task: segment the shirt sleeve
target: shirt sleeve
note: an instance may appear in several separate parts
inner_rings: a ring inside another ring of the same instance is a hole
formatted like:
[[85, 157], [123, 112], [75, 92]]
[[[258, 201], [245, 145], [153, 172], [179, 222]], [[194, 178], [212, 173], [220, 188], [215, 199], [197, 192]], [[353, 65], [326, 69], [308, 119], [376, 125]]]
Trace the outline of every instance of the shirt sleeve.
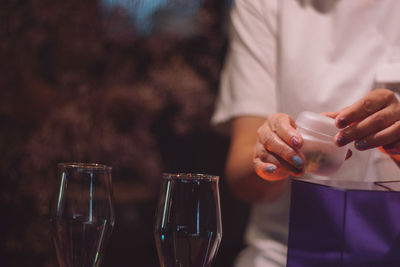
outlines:
[[224, 123], [235, 117], [242, 116], [256, 116], [265, 117], [277, 111], [277, 96], [276, 87], [277, 65], [277, 16], [278, 0], [270, 0], [266, 1], [256, 0], [236, 0], [231, 12], [230, 44], [221, 77], [219, 94], [217, 98], [215, 110], [211, 120], [213, 125]]

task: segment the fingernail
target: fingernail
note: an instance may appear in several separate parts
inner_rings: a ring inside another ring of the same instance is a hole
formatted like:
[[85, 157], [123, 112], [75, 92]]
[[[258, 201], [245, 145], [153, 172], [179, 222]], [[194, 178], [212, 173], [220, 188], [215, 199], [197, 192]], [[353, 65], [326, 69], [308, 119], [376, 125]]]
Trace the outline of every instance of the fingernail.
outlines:
[[276, 168], [275, 166], [268, 166], [266, 169], [267, 172], [270, 173], [274, 172]]
[[300, 142], [299, 138], [294, 136], [293, 138], [292, 136], [292, 143], [294, 147], [299, 147], [300, 143]]
[[337, 121], [337, 125], [339, 128], [343, 128], [347, 126], [347, 123], [345, 119], [343, 118], [338, 118]]
[[292, 162], [294, 163], [295, 167], [300, 168], [301, 168], [303, 164], [303, 160], [297, 155], [296, 155], [292, 157]]
[[346, 139], [343, 135], [339, 135], [336, 139], [336, 142], [338, 146], [344, 146], [346, 143]]
[[365, 150], [363, 149], [367, 148], [368, 144], [366, 140], [360, 140], [356, 142], [355, 143], [355, 147], [359, 150]]

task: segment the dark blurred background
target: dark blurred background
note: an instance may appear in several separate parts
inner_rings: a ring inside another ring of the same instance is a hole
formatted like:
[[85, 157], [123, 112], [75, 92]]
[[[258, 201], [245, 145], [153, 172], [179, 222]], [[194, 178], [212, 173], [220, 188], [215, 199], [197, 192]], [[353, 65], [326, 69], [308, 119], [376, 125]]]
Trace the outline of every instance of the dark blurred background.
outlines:
[[111, 240], [106, 249], [103, 266], [159, 266], [152, 234], [155, 207], [162, 172], [195, 172], [221, 175], [220, 188], [224, 234], [215, 267], [228, 267], [242, 246], [242, 236], [249, 208], [232, 197], [224, 181], [223, 170], [229, 139], [211, 128], [210, 121], [219, 82], [219, 77], [227, 46], [227, 21], [231, 1], [215, 0], [193, 0], [193, 7], [185, 11], [166, 8], [166, 0], [69, 0], [61, 1], [39, 0], [2, 0], [0, 11], [0, 204], [1, 211], [0, 246], [0, 266], [57, 266], [56, 257], [50, 234], [48, 209], [51, 197], [55, 189], [56, 163], [61, 162], [96, 162], [112, 166], [116, 214], [116, 223]]

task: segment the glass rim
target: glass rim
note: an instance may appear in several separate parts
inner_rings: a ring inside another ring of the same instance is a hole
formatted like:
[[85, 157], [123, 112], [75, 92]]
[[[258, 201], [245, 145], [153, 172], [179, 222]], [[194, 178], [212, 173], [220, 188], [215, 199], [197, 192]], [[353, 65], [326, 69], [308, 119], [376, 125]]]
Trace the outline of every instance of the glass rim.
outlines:
[[219, 178], [220, 177], [216, 175], [197, 173], [162, 173], [162, 175], [163, 179], [172, 180], [181, 180], [179, 179], [188, 180], [218, 180]]
[[93, 170], [110, 170], [113, 168], [111, 167], [103, 164], [93, 163], [75, 162], [61, 162], [63, 163], [59, 163], [56, 165], [60, 168], [77, 168]]

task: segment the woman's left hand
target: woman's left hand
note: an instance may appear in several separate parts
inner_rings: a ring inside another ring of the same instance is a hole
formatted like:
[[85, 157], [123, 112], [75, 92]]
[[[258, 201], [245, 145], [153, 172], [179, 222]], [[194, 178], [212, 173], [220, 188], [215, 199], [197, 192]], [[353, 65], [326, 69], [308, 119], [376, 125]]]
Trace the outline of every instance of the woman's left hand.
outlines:
[[400, 155], [400, 103], [395, 94], [391, 91], [387, 89], [376, 89], [367, 94], [366, 96], [352, 105], [334, 113], [336, 125], [341, 130], [335, 137], [335, 141], [338, 146], [343, 146], [354, 141], [356, 149], [361, 150], [365, 150], [378, 147], [382, 147], [386, 152], [392, 155]]

